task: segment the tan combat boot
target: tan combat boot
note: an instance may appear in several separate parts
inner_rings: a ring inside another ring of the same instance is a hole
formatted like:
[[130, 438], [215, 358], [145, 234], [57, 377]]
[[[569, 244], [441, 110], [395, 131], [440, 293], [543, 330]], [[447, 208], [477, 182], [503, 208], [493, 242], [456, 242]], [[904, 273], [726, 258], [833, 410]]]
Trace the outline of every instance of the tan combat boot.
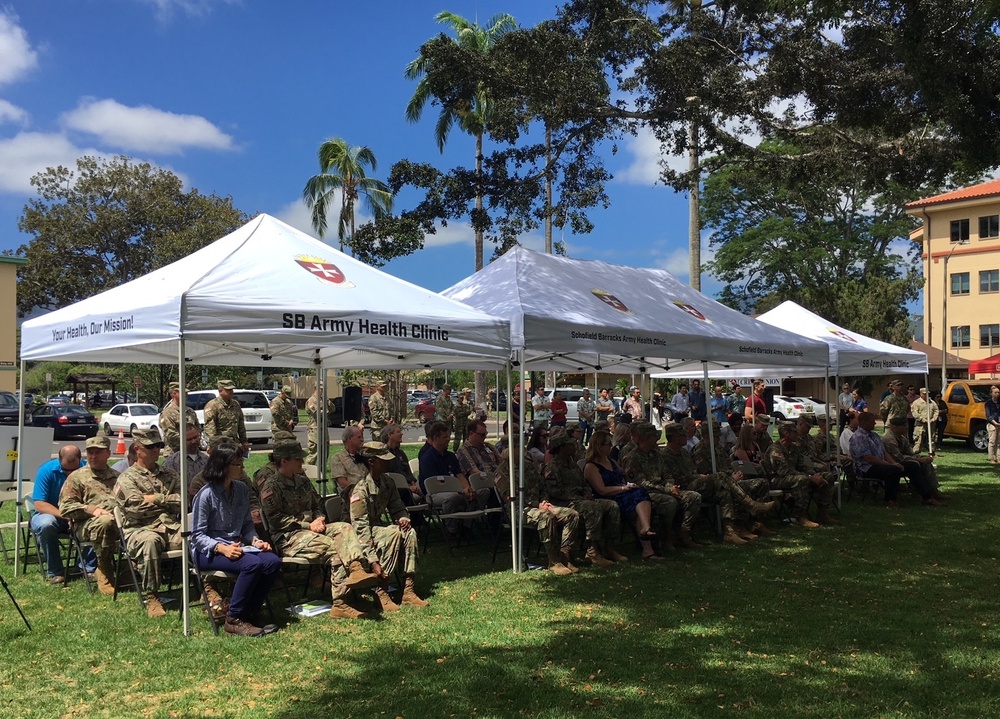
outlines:
[[351, 589], [360, 589], [369, 588], [378, 585], [380, 581], [379, 577], [373, 573], [365, 571], [360, 561], [354, 560], [348, 565], [349, 575], [345, 582], [345, 586]]
[[387, 590], [384, 586], [379, 586], [376, 590], [376, 594], [383, 611], [390, 612], [397, 612], [400, 610], [400, 606], [393, 601]]
[[740, 537], [731, 523], [726, 523], [724, 527], [724, 532], [722, 542], [735, 545], [743, 545], [747, 544], [747, 541]]
[[758, 535], [763, 536], [773, 536], [778, 533], [768, 528], [762, 521], [756, 521], [752, 527], [752, 531]]
[[112, 580], [115, 576], [115, 569], [113, 556], [106, 553], [98, 554], [98, 566], [94, 574], [98, 590], [101, 594], [110, 596], [115, 593], [115, 586]]
[[829, 514], [829, 510], [825, 508], [820, 508], [816, 521], [821, 525], [834, 526], [843, 524], [840, 521], [834, 518]]
[[567, 576], [573, 574], [562, 562], [562, 557], [554, 548], [546, 547], [548, 558], [548, 570], [558, 576]]
[[204, 597], [206, 606], [216, 620], [226, 617], [228, 610], [228, 603], [209, 582], [204, 582]]
[[681, 527], [679, 531], [679, 539], [681, 546], [690, 549], [694, 549], [696, 550], [705, 548], [702, 545], [694, 541], [692, 536], [691, 529], [687, 527]]
[[820, 527], [820, 525], [810, 520], [806, 514], [802, 514], [796, 517], [795, 524], [801, 527], [807, 528], [811, 529]]
[[414, 578], [411, 576], [406, 576], [404, 584], [404, 590], [401, 600], [403, 605], [422, 607], [429, 606], [428, 602], [417, 595], [414, 588]]
[[579, 569], [572, 563], [571, 556], [571, 547], [564, 547], [560, 553], [561, 559], [561, 563], [574, 574], [579, 572]]
[[759, 502], [754, 500], [747, 496], [742, 503], [749, 508], [751, 515], [755, 518], [766, 516], [772, 513], [775, 509], [776, 505], [776, 501]]
[[604, 556], [609, 560], [615, 562], [627, 562], [630, 560], [626, 556], [621, 554], [613, 547], [608, 546], [604, 551]]
[[332, 603], [329, 615], [331, 619], [343, 618], [350, 619], [362, 619], [367, 618], [367, 614], [356, 609], [342, 599], [335, 599]]
[[613, 562], [605, 558], [594, 544], [587, 549], [586, 558], [590, 561], [593, 566], [602, 567], [609, 567], [613, 566]]
[[158, 618], [166, 616], [166, 612], [163, 607], [158, 596], [152, 594], [147, 597], [146, 602], [147, 616], [150, 618]]

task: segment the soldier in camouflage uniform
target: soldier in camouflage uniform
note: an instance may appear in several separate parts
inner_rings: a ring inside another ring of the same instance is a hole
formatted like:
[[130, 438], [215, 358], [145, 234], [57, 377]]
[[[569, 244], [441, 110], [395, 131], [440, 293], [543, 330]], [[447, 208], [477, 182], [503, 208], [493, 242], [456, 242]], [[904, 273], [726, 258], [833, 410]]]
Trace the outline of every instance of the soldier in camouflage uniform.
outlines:
[[388, 384], [384, 380], [377, 383], [376, 391], [369, 398], [369, 412], [371, 421], [371, 425], [370, 429], [372, 437], [372, 441], [379, 441], [382, 428], [392, 421], [388, 399], [385, 394]]
[[298, 421], [298, 411], [294, 404], [290, 398], [292, 392], [291, 386], [282, 386], [281, 391], [271, 402], [269, 407], [271, 412], [272, 417], [271, 428], [272, 436], [279, 431], [292, 431]]
[[290, 442], [274, 447], [273, 454], [278, 463], [277, 473], [266, 480], [261, 488], [261, 508], [277, 550], [282, 556], [299, 557], [312, 560], [321, 559], [329, 563], [332, 600], [330, 618], [363, 618], [368, 616], [347, 603], [346, 599], [351, 590], [377, 586], [385, 575], [379, 563], [371, 564], [371, 573], [365, 569], [367, 562], [356, 534], [350, 524], [339, 522], [326, 522], [320, 498], [312, 483], [302, 472], [302, 459], [306, 456], [300, 445]]
[[594, 566], [610, 566], [616, 561], [629, 561], [616, 551], [614, 544], [621, 533], [619, 508], [613, 500], [596, 498], [574, 458], [574, 441], [563, 432], [550, 438], [549, 449], [556, 453], [547, 467], [542, 492], [549, 497], [549, 501], [558, 506], [567, 506], [578, 512], [584, 523], [588, 547], [586, 556]]
[[[928, 451], [936, 447], [936, 425], [940, 411], [937, 403], [928, 398], [928, 389], [924, 387], [919, 390], [919, 397], [911, 403], [911, 410], [915, 423], [913, 439], [913, 445], [916, 452], [922, 451], [924, 442], [929, 438]], [[928, 421], [930, 428], [928, 433]]]
[[904, 467], [906, 476], [910, 479], [913, 491], [921, 496], [924, 505], [939, 506], [941, 501], [947, 498], [939, 490], [939, 485], [936, 469], [933, 464], [933, 457], [916, 452], [908, 436], [908, 424], [905, 417], [897, 417], [890, 421], [889, 428], [882, 437], [882, 442], [887, 454]]
[[771, 420], [770, 416], [763, 414], [757, 414], [754, 418], [754, 438], [761, 452], [765, 453], [768, 447], [772, 444], [772, 439], [769, 430]]
[[903, 387], [902, 380], [895, 379], [890, 382], [891, 393], [883, 399], [880, 405], [880, 417], [887, 428], [893, 418], [900, 416], [907, 418], [910, 411], [910, 406], [909, 401], [903, 393]]
[[[321, 401], [320, 396], [321, 388], [317, 387], [307, 401], [306, 406], [306, 410], [308, 419], [307, 432], [307, 453], [303, 464], [317, 465], [319, 444], [319, 423], [320, 405]], [[323, 434], [325, 441], [327, 434], [325, 428]]]
[[667, 445], [663, 452], [664, 469], [673, 482], [688, 491], [698, 492], [704, 501], [717, 503], [721, 512], [724, 527], [723, 542], [737, 545], [746, 544], [750, 533], [738, 531], [735, 525], [736, 514], [734, 506], [744, 505], [756, 516], [762, 516], [773, 510], [775, 503], [761, 504], [751, 499], [735, 484], [743, 478], [742, 472], [733, 473], [721, 472], [713, 474], [698, 474], [692, 455], [684, 450], [685, 440], [683, 429], [679, 430], [668, 425]]
[[833, 486], [821, 473], [811, 472], [813, 464], [806, 465], [804, 455], [797, 442], [798, 435], [795, 422], [783, 422], [778, 425], [778, 441], [773, 443], [764, 454], [762, 465], [765, 472], [771, 479], [771, 488], [781, 489], [792, 496], [797, 525], [807, 528], [816, 528], [821, 525], [808, 519], [807, 513], [810, 493], [813, 487], [825, 498], [825, 506], [828, 511]]
[[471, 394], [471, 390], [467, 388], [461, 391], [458, 395], [458, 401], [454, 405], [453, 409], [454, 423], [454, 438], [452, 451], [457, 452], [459, 448], [464, 443], [469, 424], [469, 419], [473, 409], [469, 400]]
[[249, 449], [245, 426], [245, 421], [242, 409], [238, 402], [233, 398], [235, 386], [230, 380], [223, 379], [218, 382], [219, 396], [207, 403], [204, 410], [205, 424], [205, 431], [209, 440], [216, 436], [222, 435], [230, 437], [243, 446], [244, 451]]
[[454, 403], [451, 398], [451, 386], [446, 383], [435, 401], [435, 410], [436, 420], [444, 423], [448, 428], [451, 433], [454, 428]]
[[[524, 462], [523, 493], [526, 525], [535, 527], [548, 558], [548, 569], [556, 575], [563, 576], [579, 572], [570, 559], [576, 545], [580, 516], [573, 508], [557, 506], [549, 502], [543, 490], [544, 483], [533, 461], [525, 453]], [[511, 494], [510, 483], [510, 447], [502, 452], [495, 479], [499, 491], [508, 507]], [[515, 473], [519, 470], [515, 463]]]
[[[683, 516], [693, 522], [699, 511], [701, 499], [695, 492], [685, 493], [676, 487], [664, 470], [661, 452], [657, 444], [660, 433], [650, 422], [641, 421], [632, 423], [632, 439], [622, 450], [619, 456], [619, 463], [625, 474], [626, 479], [647, 490], [651, 500], [653, 517], [658, 521], [656, 528], [664, 551], [674, 551], [673, 535], [673, 524], [678, 508], [684, 506]], [[690, 536], [690, 523], [686, 529], [682, 528], [680, 540], [683, 546], [690, 548], [702, 548]], [[594, 434], [607, 430], [597, 429]]]
[[[368, 462], [369, 474], [353, 488], [349, 504], [351, 521], [368, 561], [380, 564], [387, 575], [393, 575], [402, 564], [404, 583], [401, 604], [422, 607], [429, 604], [417, 595], [414, 588], [418, 544], [416, 533], [411, 525], [409, 516], [392, 479], [385, 474], [395, 457], [382, 442], [370, 442], [361, 447], [361, 455]], [[384, 611], [398, 611], [400, 607], [393, 601], [388, 592], [388, 579], [384, 577], [376, 592]], [[393, 524], [386, 524], [383, 516], [391, 517]]]
[[[172, 381], [169, 386], [170, 401], [160, 414], [160, 428], [165, 444], [165, 449], [163, 457], [180, 450], [180, 384]], [[188, 406], [185, 413], [187, 426], [201, 428], [195, 411]]]
[[135, 430], [132, 436], [137, 446], [137, 461], [119, 477], [114, 493], [123, 514], [123, 530], [129, 555], [139, 571], [148, 616], [152, 618], [166, 616], [158, 595], [161, 580], [161, 557], [164, 552], [182, 548], [180, 514], [185, 505], [180, 494], [180, 478], [176, 473], [158, 466], [159, 454], [163, 444], [156, 430]]
[[93, 542], [98, 564], [95, 574], [99, 591], [106, 595], [114, 595], [114, 582], [116, 578], [114, 553], [118, 545], [118, 532], [113, 513], [117, 503], [113, 494], [118, 475], [107, 466], [110, 455], [110, 440], [106, 437], [91, 437], [86, 441], [87, 465], [76, 470], [68, 476], [61, 490], [58, 503], [60, 515], [72, 522], [79, 539]]

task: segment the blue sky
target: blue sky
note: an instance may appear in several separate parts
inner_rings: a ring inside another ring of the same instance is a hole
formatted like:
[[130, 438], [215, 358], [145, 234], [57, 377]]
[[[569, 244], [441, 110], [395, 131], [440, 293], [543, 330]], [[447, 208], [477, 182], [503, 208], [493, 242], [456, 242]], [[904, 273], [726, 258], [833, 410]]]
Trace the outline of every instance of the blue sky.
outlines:
[[[497, 12], [510, 12], [523, 27], [553, 16], [557, 3], [546, 0], [359, 2], [216, 0], [29, 0], [0, 7], [0, 250], [13, 249], [29, 239], [17, 231], [17, 219], [31, 191], [29, 177], [49, 165], [73, 165], [77, 156], [126, 154], [171, 170], [202, 192], [233, 196], [236, 205], [249, 213], [266, 212], [309, 232], [308, 211], [299, 198], [306, 179], [318, 171], [316, 151], [321, 141], [334, 136], [371, 147], [379, 160], [379, 176], [384, 177], [392, 163], [404, 157], [446, 168], [472, 164], [473, 139], [455, 130], [442, 156], [432, 138], [436, 108], [429, 107], [421, 123], [407, 124], [403, 110], [415, 87], [402, 73], [422, 43], [442, 30], [432, 17], [444, 8], [484, 23]], [[651, 137], [626, 138], [615, 156], [606, 148], [606, 165], [616, 178], [607, 187], [613, 206], [591, 213], [596, 228], [590, 235], [563, 237], [572, 257], [667, 269], [687, 280], [687, 198], [657, 183], [659, 149]], [[473, 272], [472, 232], [467, 225], [452, 223], [415, 255], [393, 261], [384, 270], [437, 292]], [[522, 238], [522, 244], [537, 248], [542, 244], [541, 232]], [[402, 195], [396, 207], [412, 206], [416, 198]], [[714, 285], [706, 275], [703, 287], [711, 294]], [[327, 240], [336, 246], [335, 225]]]

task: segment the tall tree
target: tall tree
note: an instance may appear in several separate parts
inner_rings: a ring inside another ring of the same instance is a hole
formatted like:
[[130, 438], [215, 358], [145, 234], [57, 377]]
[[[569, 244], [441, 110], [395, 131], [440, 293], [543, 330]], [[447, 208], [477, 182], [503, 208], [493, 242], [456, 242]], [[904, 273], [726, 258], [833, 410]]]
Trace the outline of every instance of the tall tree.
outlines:
[[[461, 86], [450, 102], [441, 102], [441, 110], [435, 128], [435, 139], [442, 153], [451, 127], [457, 123], [460, 129], [475, 137], [476, 157], [475, 173], [477, 182], [481, 182], [483, 171], [483, 139], [492, 114], [493, 100], [490, 88], [482, 81]], [[516, 28], [516, 21], [508, 14], [499, 14], [490, 19], [485, 27], [448, 11], [443, 11], [434, 16], [438, 22], [450, 26], [455, 34], [454, 43], [464, 50], [472, 52], [484, 57], [488, 56], [500, 36]], [[406, 67], [405, 77], [418, 81], [417, 87], [406, 109], [406, 119], [411, 122], [419, 121], [425, 106], [434, 96], [434, 85], [441, 80], [434, 76], [435, 69], [423, 53]], [[484, 261], [483, 229], [475, 226], [475, 271], [482, 269]], [[483, 214], [483, 196], [480, 190], [475, 197], [475, 215]]]
[[75, 171], [62, 166], [50, 167], [30, 179], [39, 196], [27, 202], [18, 221], [19, 230], [34, 237], [17, 250], [30, 261], [18, 271], [18, 311], [23, 316], [36, 309], [53, 310], [129, 281], [187, 255], [240, 227], [249, 217], [233, 206], [232, 198], [200, 194], [196, 188], [184, 192], [182, 181], [174, 173], [121, 156], [108, 160], [85, 156], [77, 160]]
[[321, 237], [325, 235], [327, 228], [327, 214], [330, 204], [339, 197], [341, 205], [338, 221], [338, 235], [341, 252], [346, 244], [354, 255], [355, 215], [357, 202], [363, 199], [367, 210], [377, 219], [389, 216], [392, 212], [393, 196], [384, 182], [367, 176], [366, 166], [373, 172], [377, 170], [377, 159], [369, 147], [349, 145], [343, 138], [332, 138], [320, 144], [318, 156], [321, 173], [309, 179], [303, 191], [303, 197], [311, 210], [313, 227]]

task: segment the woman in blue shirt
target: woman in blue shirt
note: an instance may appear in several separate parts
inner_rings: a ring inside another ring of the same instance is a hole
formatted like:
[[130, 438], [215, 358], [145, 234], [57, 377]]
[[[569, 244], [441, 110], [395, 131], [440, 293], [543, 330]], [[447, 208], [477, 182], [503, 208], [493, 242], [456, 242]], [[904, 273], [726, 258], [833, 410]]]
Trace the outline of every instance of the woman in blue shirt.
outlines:
[[259, 636], [277, 630], [274, 625], [257, 626], [253, 620], [263, 605], [280, 569], [281, 561], [269, 544], [257, 537], [250, 511], [249, 487], [238, 478], [243, 475], [244, 460], [242, 448], [235, 444], [223, 443], [213, 450], [202, 473], [207, 483], [195, 496], [192, 509], [191, 537], [193, 558], [198, 568], [237, 574], [225, 621], [225, 632], [245, 636]]

